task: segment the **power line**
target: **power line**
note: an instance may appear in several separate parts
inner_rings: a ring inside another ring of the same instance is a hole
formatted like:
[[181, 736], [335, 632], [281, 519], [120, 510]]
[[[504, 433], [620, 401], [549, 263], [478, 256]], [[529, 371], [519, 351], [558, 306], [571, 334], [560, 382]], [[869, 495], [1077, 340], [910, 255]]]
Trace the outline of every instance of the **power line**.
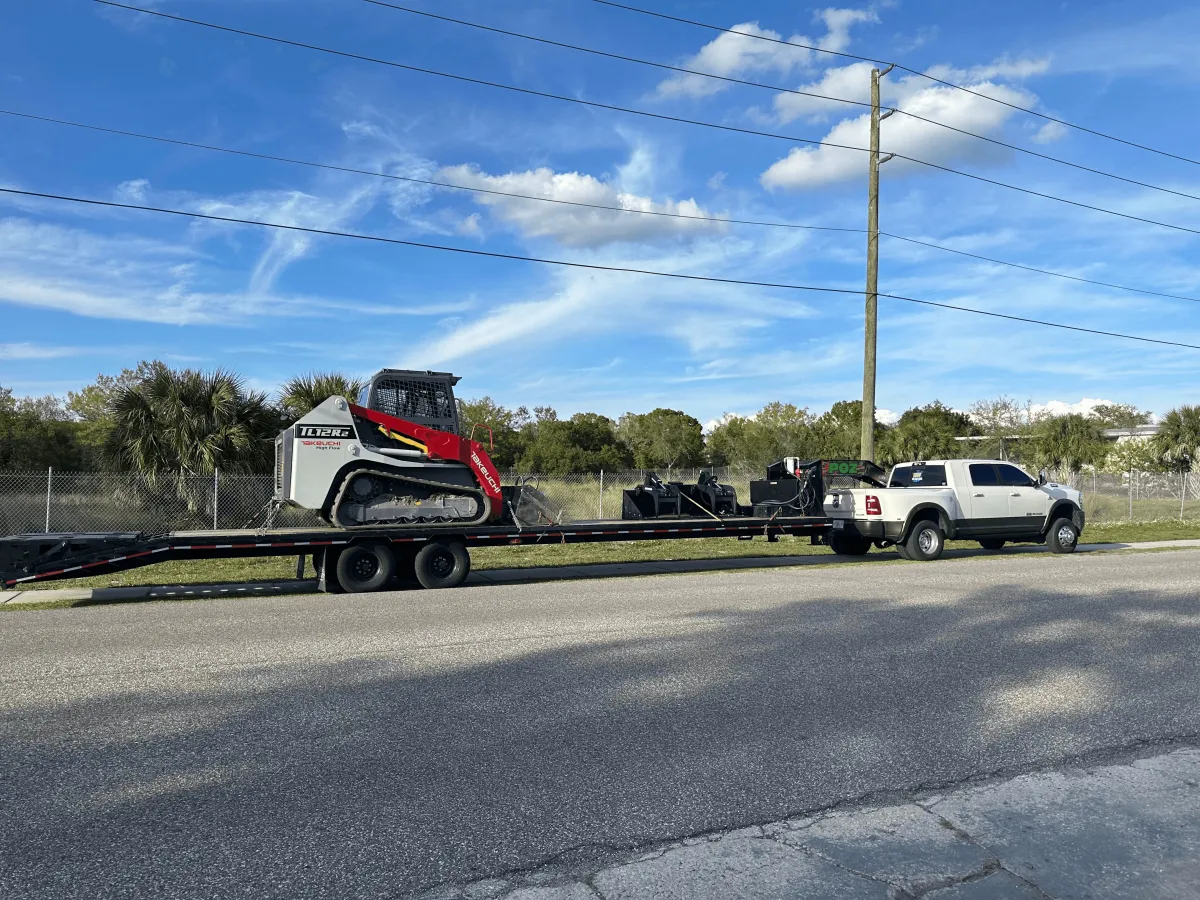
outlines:
[[[464, 248], [374, 235], [268, 222], [259, 220], [143, 205], [0, 187], [0, 193], [83, 204], [92, 206], [164, 214], [189, 218], [359, 240], [488, 258], [609, 272], [655, 276], [690, 281], [811, 292], [858, 295], [861, 290], [672, 273], [624, 266], [611, 266]], [[981, 310], [880, 292], [878, 296], [910, 303], [1090, 334], [1189, 349], [1200, 350], [1200, 346], [1178, 342], [1088, 328]]]
[[[243, 36], [294, 47], [321, 52], [336, 56], [503, 90], [649, 118], [729, 132], [867, 153], [865, 148], [703, 121], [603, 103], [430, 69], [292, 40], [128, 5], [110, 0], [93, 0], [100, 4]], [[1158, 221], [1080, 202], [1030, 189], [897, 153], [891, 156], [933, 169], [1010, 190], [1125, 219], [1200, 236], [1200, 230]]]
[[1076, 130], [1162, 156], [1200, 166], [1200, 160], [1187, 157], [1136, 142], [1057, 118], [1041, 112], [990, 96], [955, 83], [935, 77], [902, 64], [866, 56], [862, 56], [755, 34], [746, 33], [694, 20], [607, 0], [594, 0], [594, 2], [628, 11], [720, 32], [733, 34], [801, 49], [883, 65], [891, 65], [898, 69], [934, 82]]
[[[362, 0], [368, 4], [503, 35], [579, 52], [660, 69], [786, 94], [802, 96], [871, 109], [871, 103], [710, 73], [568, 43], [429, 12], [378, 0]], [[1050, 162], [1155, 191], [1200, 201], [1200, 196], [1127, 177], [964, 129], [895, 107], [886, 107], [891, 112], [962, 135]]]
[[[399, 175], [226, 147], [9, 110], [0, 109], [0, 115], [4, 115], [171, 145], [339, 172], [494, 196], [605, 211], [694, 221], [787, 229], [860, 234], [868, 233], [866, 229], [815, 225], [785, 222], [696, 215], [614, 206], [496, 190]], [[1200, 303], [1199, 298], [1156, 291], [1085, 278], [985, 256], [918, 239], [881, 231], [880, 236], [985, 262], [1092, 285], [1157, 297]]]

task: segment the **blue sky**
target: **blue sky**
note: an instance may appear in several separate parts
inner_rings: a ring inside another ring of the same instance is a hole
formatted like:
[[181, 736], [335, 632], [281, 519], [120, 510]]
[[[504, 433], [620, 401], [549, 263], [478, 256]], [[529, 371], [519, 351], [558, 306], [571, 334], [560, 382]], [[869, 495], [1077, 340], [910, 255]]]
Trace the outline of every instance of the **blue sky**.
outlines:
[[[22, 394], [62, 393], [148, 357], [201, 368], [232, 367], [264, 390], [299, 372], [335, 368], [365, 375], [384, 365], [447, 369], [463, 375], [462, 395], [614, 415], [668, 405], [708, 420], [783, 399], [818, 411], [861, 392], [862, 299], [550, 267], [12, 197], [0, 199], [0, 383]], [[258, 152], [520, 193], [721, 217], [855, 228], [866, 225], [866, 157], [561, 103], [261, 42], [73, 0], [8, 5], [0, 38], [0, 108]], [[223, 155], [0, 116], [0, 185], [514, 253], [701, 275], [862, 289], [865, 236], [588, 211]], [[1181, 154], [1198, 156], [1200, 79], [1192, 54], [1200, 10], [1190, 3], [882, 3], [831, 8], [792, 2], [644, 0], [653, 9], [893, 60], [1049, 114]], [[861, 110], [605, 60], [349, 0], [156, 0], [162, 11], [508, 84], [740, 127], [860, 144], [867, 140]], [[1041, 403], [1103, 398], [1163, 410], [1200, 399], [1200, 354], [880, 300], [879, 407], [895, 411], [937, 399], [959, 407], [1001, 393]], [[1097, 280], [1200, 297], [1200, 237], [1091, 212], [893, 161], [882, 167], [881, 227], [886, 231]], [[409, 0], [417, 8], [604, 50], [795, 88], [865, 99], [869, 65], [636, 15], [586, 0]], [[1200, 304], [1145, 297], [978, 262], [883, 239], [880, 290], [940, 302], [1200, 344]], [[896, 72], [885, 78], [884, 100], [957, 126], [1161, 186], [1200, 195], [1200, 167], [1121, 146]], [[883, 148], [1119, 211], [1200, 229], [1200, 202], [1097, 177], [894, 116], [883, 123]]]

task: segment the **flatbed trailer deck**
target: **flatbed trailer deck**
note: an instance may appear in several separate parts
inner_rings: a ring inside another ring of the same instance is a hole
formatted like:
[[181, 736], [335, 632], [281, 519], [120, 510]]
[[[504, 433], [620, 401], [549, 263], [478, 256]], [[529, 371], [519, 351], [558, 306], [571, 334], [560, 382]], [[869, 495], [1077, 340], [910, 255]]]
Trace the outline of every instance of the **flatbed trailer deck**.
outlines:
[[[830, 521], [823, 517], [729, 517], [720, 519], [658, 519], [643, 521], [611, 520], [540, 526], [486, 525], [463, 528], [457, 526], [328, 528], [172, 532], [153, 536], [138, 532], [112, 533], [25, 534], [0, 539], [0, 586], [7, 590], [31, 583], [119, 572], [172, 560], [187, 560], [312, 555], [321, 591], [380, 590], [411, 573], [426, 587], [452, 587], [462, 583], [469, 571], [469, 547], [610, 542], [659, 539], [734, 537], [745, 540], [761, 537], [772, 543], [781, 535], [808, 536], [817, 544], [830, 529]], [[372, 566], [393, 569], [384, 576], [366, 571]]]

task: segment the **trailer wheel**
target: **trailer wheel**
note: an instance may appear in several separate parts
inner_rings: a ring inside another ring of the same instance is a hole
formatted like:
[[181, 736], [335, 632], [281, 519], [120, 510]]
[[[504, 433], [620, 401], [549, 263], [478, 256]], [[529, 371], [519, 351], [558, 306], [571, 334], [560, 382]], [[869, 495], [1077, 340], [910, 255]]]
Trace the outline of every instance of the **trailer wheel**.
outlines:
[[346, 548], [339, 555], [336, 568], [338, 580], [345, 591], [351, 593], [362, 593], [380, 590], [389, 583], [395, 573], [395, 557], [389, 544], [383, 543], [372, 543], [370, 544], [356, 544]]
[[868, 539], [859, 536], [834, 533], [830, 535], [829, 544], [833, 552], [838, 555], [859, 556], [865, 555], [872, 549], [872, 542]]
[[430, 543], [421, 549], [416, 555], [414, 562], [415, 574], [418, 581], [423, 587], [432, 589], [457, 587], [464, 582], [470, 572], [470, 559], [466, 546], [456, 541]]

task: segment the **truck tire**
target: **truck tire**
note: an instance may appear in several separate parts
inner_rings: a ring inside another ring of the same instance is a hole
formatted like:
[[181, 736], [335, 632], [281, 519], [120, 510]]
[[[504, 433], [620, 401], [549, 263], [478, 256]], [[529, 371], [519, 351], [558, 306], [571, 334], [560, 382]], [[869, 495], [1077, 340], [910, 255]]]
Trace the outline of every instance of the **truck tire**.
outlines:
[[377, 591], [385, 587], [391, 580], [395, 572], [395, 557], [389, 543], [377, 542], [351, 545], [342, 550], [337, 560], [336, 573], [341, 586], [347, 593], [361, 593]]
[[990, 550], [999, 550], [1003, 548], [1006, 542], [1004, 539], [980, 539], [979, 543], [983, 549]]
[[421, 549], [417, 554], [414, 561], [415, 574], [418, 581], [423, 587], [431, 589], [457, 587], [464, 582], [470, 572], [470, 557], [464, 545], [456, 541], [430, 543]]
[[829, 538], [829, 546], [836, 555], [858, 556], [866, 555], [873, 545], [868, 539], [857, 536], [833, 533]]
[[936, 523], [926, 520], [918, 522], [914, 525], [906, 542], [906, 549], [909, 558], [918, 561], [930, 561], [938, 559], [941, 555], [945, 544], [945, 535]]
[[903, 542], [898, 542], [893, 545], [898, 556], [903, 559], [910, 560], [912, 559], [908, 552], [907, 548]]
[[1078, 546], [1079, 530], [1071, 519], [1059, 518], [1053, 522], [1046, 536], [1046, 542], [1053, 553], [1073, 553]]

